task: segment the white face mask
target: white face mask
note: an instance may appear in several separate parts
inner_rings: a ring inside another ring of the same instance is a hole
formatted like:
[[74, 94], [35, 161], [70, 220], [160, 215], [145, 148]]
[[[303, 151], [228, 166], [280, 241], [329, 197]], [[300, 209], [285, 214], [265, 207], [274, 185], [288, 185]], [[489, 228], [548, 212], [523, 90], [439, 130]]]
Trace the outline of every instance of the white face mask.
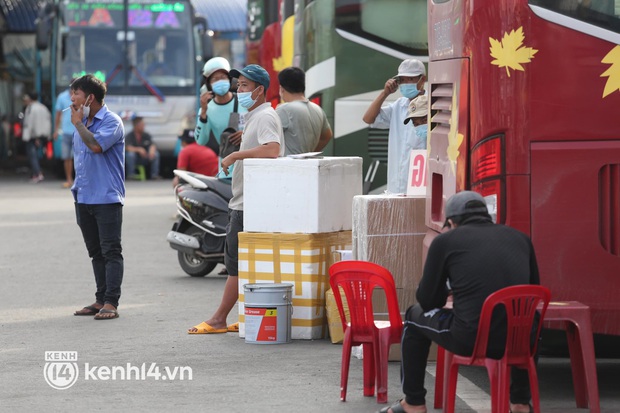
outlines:
[[83, 115], [86, 117], [88, 117], [90, 113], [90, 106], [92, 103], [92, 99], [88, 105], [87, 107], [86, 102], [88, 102], [88, 98], [87, 96], [86, 101], [83, 107]]

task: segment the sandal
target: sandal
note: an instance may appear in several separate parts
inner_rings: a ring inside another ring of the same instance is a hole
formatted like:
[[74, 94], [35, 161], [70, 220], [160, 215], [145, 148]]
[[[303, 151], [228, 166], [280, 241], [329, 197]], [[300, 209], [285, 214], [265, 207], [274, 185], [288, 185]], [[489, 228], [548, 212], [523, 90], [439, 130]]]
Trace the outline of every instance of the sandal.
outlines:
[[389, 406], [383, 408], [376, 413], [388, 413], [388, 410], [391, 409], [393, 413], [405, 413], [405, 411], [402, 405], [401, 404], [402, 399], [401, 399]]
[[[527, 404], [529, 405], [529, 409], [528, 413], [534, 413], [534, 412], [533, 408], [531, 404]], [[513, 413], [512, 410], [509, 410], [509, 413]]]
[[[102, 309], [95, 315], [94, 319], [97, 320], [106, 320], [118, 318], [119, 316], [118, 312], [115, 310]], [[112, 314], [112, 316], [102, 316], [102, 314]]]
[[99, 313], [100, 311], [101, 310], [93, 306], [86, 306], [82, 309], [75, 312], [74, 311], [74, 316], [93, 316]]

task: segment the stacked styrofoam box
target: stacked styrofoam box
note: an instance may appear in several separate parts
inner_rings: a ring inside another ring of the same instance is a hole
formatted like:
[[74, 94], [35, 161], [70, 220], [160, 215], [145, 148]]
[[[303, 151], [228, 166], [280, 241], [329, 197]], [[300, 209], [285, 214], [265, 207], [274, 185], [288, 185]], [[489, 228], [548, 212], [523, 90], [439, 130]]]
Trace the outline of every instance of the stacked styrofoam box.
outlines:
[[325, 293], [329, 288], [329, 279], [328, 270], [333, 262], [333, 251], [351, 247], [351, 230], [317, 234], [255, 233], [243, 232], [239, 234], [239, 316], [240, 336], [245, 337], [245, 322], [244, 292], [243, 285], [247, 283], [290, 283], [294, 284], [292, 299], [293, 308], [291, 336], [294, 339], [320, 339], [326, 336], [327, 329], [325, 309]]
[[319, 233], [348, 230], [352, 230], [352, 197], [362, 194], [362, 159], [358, 157], [326, 157], [306, 159], [280, 158], [276, 159], [244, 159], [244, 232]]
[[240, 336], [245, 337], [243, 284], [258, 282], [293, 282], [293, 304], [292, 339], [317, 339], [326, 337], [325, 292], [329, 287], [328, 269], [332, 262], [332, 252], [339, 249], [351, 249], [352, 202], [353, 197], [362, 193], [362, 159], [355, 157], [326, 157], [305, 159], [280, 158], [276, 159], [244, 159], [244, 232], [239, 235], [239, 307]]
[[293, 339], [318, 339], [326, 337], [327, 329], [325, 310], [325, 292], [329, 287], [329, 267], [332, 263], [332, 252], [339, 249], [351, 249], [352, 202], [353, 197], [362, 193], [362, 159], [357, 157], [324, 157], [304, 159], [283, 158], [273, 159], [245, 159], [243, 163], [244, 189], [243, 212], [244, 232], [239, 234], [239, 336], [245, 337], [244, 284], [259, 282], [275, 283], [284, 282], [293, 284], [293, 311], [291, 335]]

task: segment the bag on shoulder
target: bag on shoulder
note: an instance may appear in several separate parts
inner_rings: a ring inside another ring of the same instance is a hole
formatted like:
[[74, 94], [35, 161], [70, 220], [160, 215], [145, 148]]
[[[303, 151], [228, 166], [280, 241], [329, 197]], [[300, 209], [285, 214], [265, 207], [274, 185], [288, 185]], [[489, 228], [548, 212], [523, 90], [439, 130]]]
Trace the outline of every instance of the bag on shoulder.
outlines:
[[212, 131], [210, 131], [209, 138], [209, 139], [206, 144], [206, 146], [214, 151], [216, 155], [219, 155], [220, 149], [220, 145], [217, 141]]
[[239, 127], [240, 115], [238, 112], [238, 99], [236, 93], [234, 96], [234, 105], [233, 112], [230, 114], [228, 126], [222, 133], [220, 138], [219, 151], [219, 156], [223, 158], [240, 149], [240, 145], [235, 145], [231, 143], [229, 139], [232, 134], [236, 133]]

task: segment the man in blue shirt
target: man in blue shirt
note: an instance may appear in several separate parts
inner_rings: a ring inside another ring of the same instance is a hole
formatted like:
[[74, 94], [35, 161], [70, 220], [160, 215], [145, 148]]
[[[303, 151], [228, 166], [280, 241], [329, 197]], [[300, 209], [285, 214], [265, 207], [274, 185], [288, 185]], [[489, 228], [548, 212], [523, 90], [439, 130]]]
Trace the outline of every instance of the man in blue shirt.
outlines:
[[125, 133], [121, 118], [108, 110], [104, 102], [106, 91], [106, 85], [89, 73], [77, 79], [71, 85], [71, 120], [75, 128], [73, 138], [74, 154], [75, 180], [71, 189], [75, 202], [77, 222], [82, 232], [85, 244], [91, 259], [96, 282], [96, 302], [73, 314], [83, 316], [93, 316], [97, 320], [106, 320], [118, 317], [117, 309], [120, 296], [124, 267], [121, 243], [122, 211], [125, 196], [124, 173]]
[[70, 188], [73, 184], [73, 139], [74, 127], [71, 121], [71, 112], [67, 110], [71, 103], [70, 89], [67, 89], [59, 94], [56, 101], [55, 109], [56, 113], [55, 122], [55, 126], [56, 130], [53, 135], [54, 140], [61, 138], [61, 157], [63, 161], [66, 178], [66, 182], [62, 184], [64, 188]]

